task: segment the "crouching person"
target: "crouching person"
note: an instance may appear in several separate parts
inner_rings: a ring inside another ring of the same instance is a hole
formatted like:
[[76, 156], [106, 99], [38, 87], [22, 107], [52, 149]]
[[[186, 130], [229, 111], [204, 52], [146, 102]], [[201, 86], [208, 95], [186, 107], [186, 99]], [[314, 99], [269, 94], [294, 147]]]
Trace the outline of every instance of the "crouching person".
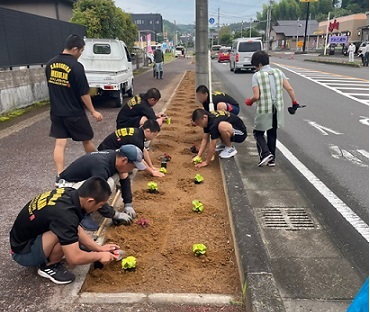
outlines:
[[[93, 212], [97, 210], [108, 201], [111, 191], [109, 184], [101, 177], [92, 177], [85, 181], [78, 190], [71, 188], [58, 188], [37, 196], [25, 205], [17, 217], [11, 230], [10, 235], [11, 255], [18, 264], [28, 267], [38, 267], [38, 275], [47, 278], [57, 284], [66, 284], [72, 282], [75, 278], [74, 274], [66, 269], [61, 262], [63, 255], [70, 265], [82, 265], [92, 263], [96, 261], [106, 264], [115, 259], [113, 252], [120, 247], [114, 244], [98, 245], [83, 229], [79, 224], [85, 214]], [[80, 249], [80, 244], [88, 248], [92, 252], [86, 252]]]

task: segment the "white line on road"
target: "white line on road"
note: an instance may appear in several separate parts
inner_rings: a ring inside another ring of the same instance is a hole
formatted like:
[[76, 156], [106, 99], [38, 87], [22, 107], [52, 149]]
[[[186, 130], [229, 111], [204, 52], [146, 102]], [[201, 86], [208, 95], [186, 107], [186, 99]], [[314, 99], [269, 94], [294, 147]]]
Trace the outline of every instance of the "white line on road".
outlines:
[[338, 197], [319, 179], [301, 162], [279, 141], [277, 141], [277, 147], [283, 154], [304, 177], [317, 189], [319, 193], [323, 195], [328, 201], [345, 219], [349, 223], [369, 242], [369, 226]]
[[369, 159], [369, 152], [368, 152], [364, 150], [357, 150], [360, 154]]
[[331, 152], [332, 157], [337, 158], [335, 159], [340, 159], [342, 158], [349, 161], [354, 164], [363, 167], [367, 167], [367, 165], [363, 164], [362, 160], [361, 160], [355, 156], [350, 152], [344, 149], [339, 148], [338, 146], [334, 145], [330, 144], [332, 145], [329, 145], [329, 149], [330, 149], [332, 153]]
[[329, 135], [328, 132], [333, 133], [331, 134], [340, 135], [344, 133], [342, 133], [336, 132], [336, 131], [321, 125], [313, 121], [308, 120], [304, 120], [306, 121], [312, 126], [314, 127], [321, 132], [322, 135]]

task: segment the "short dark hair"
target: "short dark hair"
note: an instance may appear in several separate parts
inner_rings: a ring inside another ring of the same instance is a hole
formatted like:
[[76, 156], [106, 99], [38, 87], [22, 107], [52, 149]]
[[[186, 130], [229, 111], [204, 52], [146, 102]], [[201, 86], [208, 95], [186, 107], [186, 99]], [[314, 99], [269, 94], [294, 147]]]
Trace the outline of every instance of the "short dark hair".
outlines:
[[261, 51], [256, 51], [252, 56], [251, 60], [251, 64], [256, 67], [260, 64], [264, 65], [268, 65], [269, 63], [269, 55], [265, 51], [259, 50]]
[[209, 88], [208, 90], [207, 86], [203, 85], [199, 85], [196, 90], [196, 93], [209, 94]]
[[65, 44], [65, 48], [66, 50], [70, 50], [74, 48], [75, 47], [80, 50], [81, 49], [85, 46], [85, 42], [84, 42], [83, 38], [76, 34], [72, 34], [66, 39]]
[[160, 132], [160, 128], [161, 129], [157, 121], [158, 120], [151, 119], [149, 119], [145, 121], [142, 127], [145, 131], [145, 129], [149, 129], [152, 132]]
[[153, 98], [157, 100], [159, 100], [161, 98], [161, 94], [159, 90], [156, 88], [150, 88], [145, 94], [145, 98], [148, 99]]
[[110, 187], [106, 180], [100, 177], [94, 176], [95, 177], [91, 177], [84, 182], [77, 190], [80, 197], [85, 198], [90, 197], [94, 199], [96, 203], [101, 203], [99, 202], [107, 201], [112, 192]]
[[194, 122], [199, 120], [203, 118], [204, 115], [207, 115], [208, 117], [209, 113], [207, 111], [201, 108], [197, 108], [199, 109], [194, 110], [192, 114], [192, 121]]

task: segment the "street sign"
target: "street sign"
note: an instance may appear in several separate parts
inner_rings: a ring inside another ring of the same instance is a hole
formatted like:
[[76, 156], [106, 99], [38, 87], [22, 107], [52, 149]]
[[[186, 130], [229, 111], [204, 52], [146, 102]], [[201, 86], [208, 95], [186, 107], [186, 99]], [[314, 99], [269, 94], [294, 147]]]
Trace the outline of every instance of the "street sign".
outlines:
[[210, 24], [214, 24], [215, 23], [215, 19], [214, 18], [210, 18], [209, 21]]
[[347, 43], [347, 41], [348, 37], [346, 36], [331, 36], [329, 37], [329, 41], [330, 45], [332, 43], [339, 43], [339, 44], [343, 43]]

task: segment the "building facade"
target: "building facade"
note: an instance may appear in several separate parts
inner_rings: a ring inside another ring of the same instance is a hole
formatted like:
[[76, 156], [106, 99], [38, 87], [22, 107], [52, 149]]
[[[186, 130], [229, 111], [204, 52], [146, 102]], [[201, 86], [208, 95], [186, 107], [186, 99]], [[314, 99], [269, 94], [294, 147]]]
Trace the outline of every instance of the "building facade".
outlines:
[[134, 23], [137, 27], [138, 31], [139, 32], [138, 37], [145, 36], [149, 34], [151, 35], [152, 40], [157, 41], [157, 38], [160, 33], [162, 38], [163, 36], [163, 22], [162, 15], [157, 13], [152, 13], [148, 14], [131, 14], [131, 18]]
[[72, 18], [72, 14], [73, 4], [78, 0], [0, 0], [0, 7], [2, 7], [14, 10], [37, 15], [63, 21], [68, 21]]

